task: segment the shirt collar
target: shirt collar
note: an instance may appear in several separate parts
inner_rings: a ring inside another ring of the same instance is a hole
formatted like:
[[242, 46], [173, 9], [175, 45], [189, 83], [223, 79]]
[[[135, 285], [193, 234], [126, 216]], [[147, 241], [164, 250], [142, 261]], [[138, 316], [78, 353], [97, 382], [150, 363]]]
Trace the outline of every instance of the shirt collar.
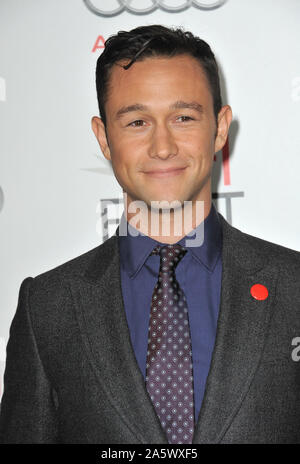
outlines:
[[[135, 277], [156, 245], [161, 245], [163, 244], [139, 232], [127, 222], [123, 213], [121, 219], [122, 230], [126, 230], [127, 225], [128, 229], [127, 235], [119, 236], [119, 227], [117, 230], [120, 251], [121, 265], [131, 278]], [[186, 248], [198, 262], [205, 266], [208, 271], [213, 272], [215, 266], [221, 253], [222, 245], [222, 230], [220, 221], [216, 210], [212, 202], [210, 211], [204, 222], [204, 239], [202, 245], [198, 246], [186, 246], [185, 240], [192, 240], [196, 233], [200, 233], [199, 228], [203, 226], [201, 224], [194, 229], [194, 233], [184, 237], [177, 242]]]

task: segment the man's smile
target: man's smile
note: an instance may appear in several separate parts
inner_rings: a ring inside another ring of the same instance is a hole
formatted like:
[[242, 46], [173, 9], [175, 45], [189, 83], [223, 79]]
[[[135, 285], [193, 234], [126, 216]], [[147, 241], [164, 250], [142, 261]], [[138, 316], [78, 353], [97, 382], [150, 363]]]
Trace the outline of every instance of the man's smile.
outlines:
[[182, 167], [184, 168], [177, 168], [159, 169], [147, 171], [143, 171], [143, 173], [151, 177], [160, 178], [176, 176], [182, 173], [186, 168], [187, 167]]

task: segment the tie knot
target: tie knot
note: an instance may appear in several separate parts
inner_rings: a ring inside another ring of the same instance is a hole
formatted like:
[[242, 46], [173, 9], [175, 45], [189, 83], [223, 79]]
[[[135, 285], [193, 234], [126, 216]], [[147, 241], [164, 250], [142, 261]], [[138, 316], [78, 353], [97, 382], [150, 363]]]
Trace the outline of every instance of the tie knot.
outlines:
[[160, 246], [160, 245], [155, 246], [150, 255], [160, 255], [160, 265], [163, 271], [170, 271], [177, 266], [179, 262], [185, 254], [187, 250], [182, 246], [178, 244], [173, 245]]

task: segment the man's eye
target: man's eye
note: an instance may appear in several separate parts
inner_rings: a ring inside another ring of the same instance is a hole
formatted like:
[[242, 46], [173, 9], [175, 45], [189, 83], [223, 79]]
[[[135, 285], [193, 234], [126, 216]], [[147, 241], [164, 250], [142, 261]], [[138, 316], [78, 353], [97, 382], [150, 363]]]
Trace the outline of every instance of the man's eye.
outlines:
[[188, 116], [180, 116], [176, 119], [183, 121], [181, 122], [186, 122], [190, 120], [193, 120], [193, 118]]
[[132, 122], [128, 125], [134, 127], [139, 127], [143, 126], [144, 122], [143, 120], [136, 120]]

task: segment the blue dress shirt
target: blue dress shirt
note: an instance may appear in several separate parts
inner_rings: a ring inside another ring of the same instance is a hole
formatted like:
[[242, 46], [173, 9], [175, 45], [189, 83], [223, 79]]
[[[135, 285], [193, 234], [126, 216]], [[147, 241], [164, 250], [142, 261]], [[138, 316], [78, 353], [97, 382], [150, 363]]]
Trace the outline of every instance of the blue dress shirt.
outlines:
[[[218, 216], [213, 203], [209, 213], [204, 222], [204, 240], [201, 246], [186, 246], [186, 239], [190, 240], [194, 237], [189, 235], [176, 242], [187, 248], [187, 252], [176, 267], [176, 278], [186, 297], [188, 305], [191, 336], [194, 384], [195, 421], [197, 421], [203, 398], [215, 340], [220, 301], [222, 266], [221, 256], [222, 244], [222, 231]], [[149, 318], [153, 290], [158, 278], [160, 259], [158, 255], [149, 256], [155, 246], [164, 244], [142, 234], [133, 237], [129, 232], [126, 236], [118, 236], [120, 253], [121, 284], [125, 310], [133, 348], [140, 369], [145, 379]], [[132, 226], [127, 223], [123, 213], [121, 221], [129, 230]]]

